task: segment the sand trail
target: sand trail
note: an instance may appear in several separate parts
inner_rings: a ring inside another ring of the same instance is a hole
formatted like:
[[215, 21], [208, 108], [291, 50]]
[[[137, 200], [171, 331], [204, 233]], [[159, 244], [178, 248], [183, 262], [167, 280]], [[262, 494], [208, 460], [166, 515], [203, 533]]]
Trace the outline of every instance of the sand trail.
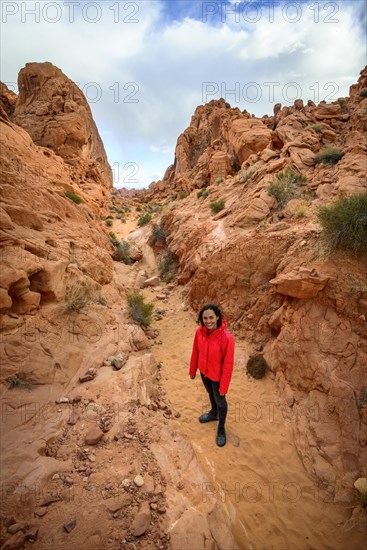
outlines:
[[[179, 430], [191, 444], [208, 479], [201, 489], [201, 497], [204, 501], [210, 492], [226, 505], [233, 522], [233, 531], [240, 548], [257, 550], [270, 549], [282, 550], [365, 549], [365, 541], [361, 532], [343, 529], [343, 524], [350, 516], [351, 511], [332, 503], [307, 476], [294, 445], [291, 429], [292, 418], [291, 409], [284, 412], [273, 380], [269, 377], [260, 381], [250, 380], [245, 373], [245, 367], [249, 354], [249, 349], [245, 342], [237, 341], [236, 346], [235, 368], [228, 396], [229, 409], [226, 426], [227, 430], [227, 446], [218, 449], [215, 442], [217, 423], [202, 425], [198, 422], [198, 416], [209, 409], [209, 402], [199, 376], [193, 381], [187, 375], [193, 337], [196, 325], [194, 312], [182, 310], [179, 286], [171, 295], [169, 301], [163, 305], [155, 300], [156, 306], [167, 310], [167, 314], [156, 325], [160, 330], [159, 338], [163, 344], [154, 347], [154, 354], [157, 360], [163, 362], [162, 383], [173, 409], [180, 411], [181, 416], [175, 422]], [[154, 300], [155, 292], [144, 291], [149, 300]]]

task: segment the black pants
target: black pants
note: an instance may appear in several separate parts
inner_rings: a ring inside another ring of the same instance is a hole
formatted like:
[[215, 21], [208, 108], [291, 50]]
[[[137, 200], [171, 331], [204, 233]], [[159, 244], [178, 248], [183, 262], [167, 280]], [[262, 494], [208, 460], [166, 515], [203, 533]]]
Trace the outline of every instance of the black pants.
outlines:
[[219, 387], [220, 383], [211, 380], [200, 373], [202, 381], [209, 395], [210, 400], [211, 404], [211, 409], [213, 413], [218, 414], [219, 418], [219, 426], [224, 427], [228, 409], [228, 407], [225, 395], [221, 396], [219, 393]]

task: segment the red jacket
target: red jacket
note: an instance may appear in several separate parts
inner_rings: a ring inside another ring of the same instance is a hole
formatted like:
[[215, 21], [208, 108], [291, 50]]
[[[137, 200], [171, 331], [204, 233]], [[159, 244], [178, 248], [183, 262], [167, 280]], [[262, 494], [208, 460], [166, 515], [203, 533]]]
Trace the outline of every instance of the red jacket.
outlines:
[[223, 395], [227, 393], [233, 370], [234, 358], [234, 338], [226, 329], [227, 322], [222, 318], [222, 326], [218, 328], [209, 334], [207, 327], [203, 326], [198, 327], [196, 331], [191, 356], [189, 372], [190, 376], [195, 376], [198, 367], [203, 375], [214, 381], [220, 381], [219, 393]]

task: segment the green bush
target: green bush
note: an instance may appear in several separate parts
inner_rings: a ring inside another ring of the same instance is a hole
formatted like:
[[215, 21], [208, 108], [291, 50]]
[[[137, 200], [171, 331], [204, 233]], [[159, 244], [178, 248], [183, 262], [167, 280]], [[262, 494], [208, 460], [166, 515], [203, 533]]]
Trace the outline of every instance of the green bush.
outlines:
[[255, 165], [248, 168], [248, 169], [240, 173], [238, 181], [241, 183], [246, 183], [252, 176], [257, 170], [256, 166]]
[[152, 215], [147, 212], [141, 216], [140, 217], [138, 220], [138, 225], [139, 227], [143, 227], [143, 225], [145, 225], [150, 222], [151, 218], [152, 220]]
[[360, 96], [363, 97], [367, 97], [367, 88], [362, 88], [359, 93]]
[[106, 220], [110, 219], [113, 220], [113, 216], [112, 215], [108, 215], [105, 219]]
[[8, 389], [20, 388], [23, 389], [30, 391], [33, 389], [34, 385], [30, 382], [25, 379], [26, 378], [19, 377], [16, 375], [12, 375], [5, 378], [8, 383]]
[[111, 232], [110, 230], [109, 235], [112, 241], [116, 241], [117, 239], [117, 238], [114, 232], [112, 230]]
[[179, 199], [182, 200], [186, 198], [187, 198], [188, 194], [184, 192], [180, 192], [178, 196]]
[[295, 218], [301, 218], [306, 217], [309, 209], [307, 205], [305, 204], [299, 204], [293, 209], [292, 213]]
[[127, 301], [130, 309], [130, 313], [133, 319], [137, 324], [143, 328], [147, 328], [151, 322], [153, 310], [153, 304], [149, 303], [145, 303], [144, 296], [140, 293], [135, 293], [127, 295]]
[[209, 195], [210, 191], [210, 189], [204, 188], [200, 190], [199, 190], [197, 194], [197, 197], [200, 198], [205, 198]]
[[108, 227], [111, 227], [113, 224], [113, 220], [111, 219], [107, 219], [106, 218], [105, 223]]
[[67, 198], [73, 201], [74, 203], [79, 204], [83, 202], [83, 199], [78, 195], [74, 193], [69, 191], [65, 191], [64, 194]]
[[328, 206], [319, 207], [318, 218], [323, 230], [323, 236], [328, 244], [331, 251], [338, 249], [342, 249], [354, 251], [355, 253], [362, 254], [367, 252], [367, 193], [363, 193], [341, 198], [334, 203]]
[[129, 244], [127, 241], [123, 240], [121, 242], [117, 241], [114, 242], [115, 250], [112, 256], [113, 260], [125, 263], [127, 265], [131, 265], [133, 262], [129, 255]]
[[337, 147], [326, 147], [328, 148], [323, 148], [315, 155], [314, 160], [315, 164], [321, 163], [325, 165], [335, 165], [343, 157], [345, 153], [341, 149]]
[[250, 357], [247, 363], [246, 368], [247, 374], [252, 377], [256, 379], [260, 379], [264, 377], [268, 368], [268, 365], [265, 359], [262, 355], [255, 355]]
[[219, 177], [218, 179], [217, 177], [214, 183], [218, 185], [224, 181], [224, 178], [223, 177]]
[[288, 201], [293, 198], [297, 197], [301, 194], [298, 186], [306, 182], [306, 177], [291, 168], [288, 168], [283, 171], [276, 174], [274, 180], [270, 184], [268, 190], [268, 194], [277, 200], [280, 208], [284, 208]]
[[141, 212], [142, 211], [142, 207], [141, 206], [137, 206], [136, 209], [137, 212]]
[[176, 258], [169, 249], [161, 259], [158, 266], [160, 276], [163, 281], [167, 283], [171, 282], [175, 277], [177, 273], [177, 269], [178, 267]]
[[139, 217], [137, 224], [140, 228], [141, 227], [147, 224], [151, 221], [152, 217], [150, 213], [146, 213]]
[[86, 287], [79, 283], [73, 283], [66, 286], [65, 295], [65, 299], [67, 310], [72, 312], [76, 312], [78, 313], [91, 302], [90, 291]]
[[161, 222], [158, 226], [158, 224], [153, 224], [152, 231], [150, 236], [148, 240], [148, 244], [152, 247], [159, 243], [163, 244], [166, 240], [166, 234], [163, 228], [163, 226]]
[[310, 125], [310, 128], [317, 133], [320, 133], [322, 130], [322, 126], [323, 128], [322, 124], [312, 124], [314, 125]]
[[225, 201], [224, 199], [220, 199], [216, 201], [212, 201], [209, 206], [213, 215], [218, 213], [225, 208]]

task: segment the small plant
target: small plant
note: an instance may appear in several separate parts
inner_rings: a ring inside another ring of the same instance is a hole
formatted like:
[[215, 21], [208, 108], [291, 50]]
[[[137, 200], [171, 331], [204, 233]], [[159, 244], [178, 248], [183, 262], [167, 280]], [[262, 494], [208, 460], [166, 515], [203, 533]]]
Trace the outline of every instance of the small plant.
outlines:
[[73, 201], [74, 203], [79, 204], [83, 202], [83, 199], [78, 195], [74, 193], [69, 191], [65, 191], [64, 194], [67, 198]]
[[309, 128], [311, 128], [314, 132], [319, 133], [323, 132], [322, 131], [322, 127], [323, 128], [322, 124], [312, 124], [314, 125], [310, 125]]
[[25, 390], [30, 391], [33, 389], [34, 385], [30, 382], [16, 375], [12, 375], [5, 378], [8, 383], [8, 389], [13, 389], [17, 387]]
[[223, 177], [219, 177], [218, 179], [217, 177], [214, 183], [217, 185], [218, 185], [224, 181], [224, 178]]
[[112, 257], [114, 261], [117, 261], [125, 263], [127, 265], [131, 265], [133, 262], [129, 254], [129, 244], [127, 241], [123, 240], [121, 242], [117, 241], [113, 243], [115, 247], [115, 250]]
[[174, 256], [169, 249], [164, 255], [160, 261], [158, 267], [160, 274], [162, 280], [167, 283], [171, 282], [175, 277], [177, 273], [177, 261]]
[[241, 173], [240, 174], [238, 180], [241, 183], [246, 183], [257, 170], [256, 166], [254, 165], [249, 168]]
[[90, 294], [87, 288], [79, 283], [74, 283], [66, 286], [65, 295], [65, 299], [67, 310], [71, 312], [75, 312], [79, 313], [91, 301]]
[[197, 197], [200, 198], [205, 198], [209, 195], [210, 191], [210, 189], [206, 188], [202, 188], [204, 189], [199, 190], [197, 194]]
[[141, 227], [147, 224], [151, 221], [152, 217], [150, 213], [146, 213], [139, 217], [137, 224], [140, 228]]
[[142, 211], [142, 207], [141, 206], [137, 206], [136, 209], [137, 212], [141, 212]]
[[113, 224], [113, 220], [111, 219], [106, 219], [105, 222], [106, 226], [111, 227]]
[[188, 194], [184, 192], [180, 192], [178, 196], [179, 199], [182, 200], [186, 198], [187, 198]]
[[276, 174], [275, 179], [270, 184], [268, 190], [268, 194], [277, 200], [280, 208], [284, 208], [288, 201], [293, 198], [298, 197], [300, 193], [298, 186], [302, 184], [306, 181], [306, 177], [291, 168], [288, 168], [283, 171]]
[[363, 98], [367, 97], [367, 88], [362, 88], [359, 93], [360, 97], [365, 97]]
[[328, 206], [319, 207], [318, 218], [323, 230], [323, 237], [327, 242], [331, 251], [338, 249], [343, 249], [350, 250], [358, 254], [362, 254], [367, 252], [367, 192], [346, 197], [342, 197], [332, 204]]
[[103, 296], [99, 294], [100, 295], [94, 296], [96, 297], [91, 298], [91, 302], [93, 302], [99, 304], [103, 306], [107, 306], [107, 301]]
[[163, 227], [162, 223], [158, 224], [160, 225], [156, 224], [153, 225], [151, 234], [148, 240], [149, 247], [150, 246], [154, 246], [159, 243], [163, 244], [166, 240], [166, 234], [163, 228]]
[[314, 160], [315, 164], [321, 163], [325, 165], [334, 165], [338, 163], [345, 154], [340, 148], [336, 147], [326, 147], [328, 148], [323, 148], [315, 155]]
[[113, 220], [113, 216], [112, 215], [108, 215], [105, 219], [106, 220], [110, 219]]
[[212, 201], [209, 206], [213, 215], [218, 213], [225, 208], [225, 201], [224, 199], [220, 199], [216, 201]]
[[140, 293], [127, 294], [127, 301], [130, 309], [130, 313], [133, 319], [137, 324], [143, 328], [146, 328], [150, 325], [154, 306], [150, 303], [145, 303], [144, 296]]
[[292, 213], [295, 218], [302, 218], [307, 216], [308, 210], [308, 206], [304, 204], [299, 204], [294, 208]]
[[247, 374], [253, 378], [258, 379], [262, 379], [265, 375], [268, 368], [268, 365], [265, 359], [262, 355], [255, 355], [250, 357], [247, 363], [246, 368]]
[[111, 240], [116, 241], [117, 241], [117, 239], [116, 235], [112, 230], [111, 232], [110, 230], [109, 235], [111, 239]]

